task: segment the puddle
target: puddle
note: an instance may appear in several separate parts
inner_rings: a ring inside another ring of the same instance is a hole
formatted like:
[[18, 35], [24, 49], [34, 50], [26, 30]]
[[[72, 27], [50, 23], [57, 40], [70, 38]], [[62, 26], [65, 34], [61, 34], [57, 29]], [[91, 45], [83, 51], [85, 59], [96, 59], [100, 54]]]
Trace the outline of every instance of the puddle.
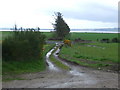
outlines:
[[[93, 78], [89, 78], [88, 74], [87, 76], [82, 70], [81, 72], [78, 70], [76, 69], [79, 68], [75, 66], [70, 64], [63, 61], [58, 58], [58, 54], [60, 51], [59, 47], [55, 52], [55, 53], [52, 54], [60, 61], [64, 64], [71, 68], [71, 70], [65, 73], [71, 74], [69, 75], [73, 75], [73, 78], [70, 78], [69, 81], [65, 81], [64, 85], [63, 83], [59, 83], [55, 85], [47, 86], [50, 87], [68, 87], [72, 86], [79, 87], [80, 84], [81, 86], [82, 84], [85, 85], [95, 84], [95, 81], [91, 80]], [[50, 71], [51, 70], [58, 71], [60, 70], [56, 67], [54, 65], [51, 61], [50, 63], [49, 57], [54, 49], [55, 49], [59, 46], [57, 42], [56, 44], [57, 45], [46, 54], [46, 60], [49, 66]], [[77, 84], [78, 86], [76, 86]]]
[[67, 66], [73, 69], [69, 71], [69, 73], [76, 76], [80, 76], [84, 74], [82, 73], [77, 71], [76, 68], [75, 68], [67, 63], [63, 61], [62, 61], [58, 58], [58, 54], [60, 51], [59, 47], [53, 55], [60, 61]]
[[84, 74], [82, 73], [81, 73], [76, 70], [72, 70], [71, 69], [70, 74], [77, 76], [82, 76]]
[[95, 85], [97, 83], [92, 81], [94, 80], [90, 80], [84, 81], [85, 80], [78, 81], [80, 80], [77, 81], [67, 82], [54, 85], [49, 86], [46, 88], [56, 88], [60, 87], [63, 88], [69, 88], [67, 87], [72, 88], [76, 87], [74, 88], [80, 88], [80, 86], [83, 87], [89, 87], [91, 85]]
[[49, 58], [52, 52], [56, 47], [55, 47], [49, 51], [46, 55], [46, 61], [48, 64], [49, 69], [52, 70], [58, 71], [58, 67], [57, 69], [52, 62], [50, 62]]

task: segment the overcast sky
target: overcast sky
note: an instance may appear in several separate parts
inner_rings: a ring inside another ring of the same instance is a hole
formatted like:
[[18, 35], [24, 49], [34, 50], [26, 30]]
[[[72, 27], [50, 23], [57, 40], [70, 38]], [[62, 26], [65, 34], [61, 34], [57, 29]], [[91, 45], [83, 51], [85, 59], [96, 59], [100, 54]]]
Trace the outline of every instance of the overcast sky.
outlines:
[[19, 26], [17, 27], [31, 27], [36, 28], [34, 27], [47, 28], [53, 28], [52, 24], [50, 23], [54, 23], [54, 16], [53, 18], [54, 12], [60, 12], [63, 14], [63, 18], [72, 30], [73, 28], [75, 29], [92, 28], [112, 28], [117, 27], [118, 15], [118, 1], [120, 0], [0, 0], [0, 28], [3, 27], [13, 27], [15, 23]]

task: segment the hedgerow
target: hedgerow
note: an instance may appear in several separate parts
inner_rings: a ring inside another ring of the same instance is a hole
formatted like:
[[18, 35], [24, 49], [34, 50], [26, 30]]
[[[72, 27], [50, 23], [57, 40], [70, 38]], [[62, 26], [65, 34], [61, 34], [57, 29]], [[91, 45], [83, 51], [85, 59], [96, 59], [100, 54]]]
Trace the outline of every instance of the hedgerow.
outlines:
[[2, 56], [3, 60], [35, 60], [42, 59], [42, 55], [43, 53], [42, 49], [45, 42], [45, 37], [41, 32], [30, 29], [26, 31], [14, 31], [14, 34], [13, 35], [6, 38], [2, 43]]

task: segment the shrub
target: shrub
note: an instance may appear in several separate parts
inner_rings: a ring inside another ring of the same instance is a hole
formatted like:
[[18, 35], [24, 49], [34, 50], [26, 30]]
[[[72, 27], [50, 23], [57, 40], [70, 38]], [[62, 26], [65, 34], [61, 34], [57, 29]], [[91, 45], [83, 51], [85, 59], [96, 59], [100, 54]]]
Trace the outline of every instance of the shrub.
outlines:
[[109, 39], [105, 38], [106, 39], [102, 39], [101, 42], [104, 43], [109, 43], [111, 41]]
[[118, 38], [114, 38], [113, 37], [112, 42], [115, 43], [119, 42]]
[[65, 44], [69, 46], [71, 46], [71, 41], [69, 40], [65, 40], [63, 41], [64, 43]]
[[3, 59], [6, 60], [33, 60], [33, 59], [35, 60], [42, 59], [42, 55], [43, 51], [42, 52], [43, 45], [45, 41], [45, 36], [40, 33], [39, 31], [30, 30], [28, 31], [14, 31], [14, 34], [11, 36], [10, 36], [3, 41], [2, 45], [2, 49]]

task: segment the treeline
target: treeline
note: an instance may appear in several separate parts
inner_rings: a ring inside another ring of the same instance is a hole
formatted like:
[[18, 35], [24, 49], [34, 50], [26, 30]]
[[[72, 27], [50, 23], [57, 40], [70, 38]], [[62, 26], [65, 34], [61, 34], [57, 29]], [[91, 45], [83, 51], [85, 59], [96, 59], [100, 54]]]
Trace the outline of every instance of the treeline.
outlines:
[[33, 29], [28, 28], [30, 29], [24, 31], [20, 30], [22, 31], [18, 31], [16, 28], [12, 36], [7, 37], [2, 43], [2, 56], [3, 60], [39, 60], [43, 58], [42, 56], [43, 52], [42, 49], [45, 42], [45, 35], [44, 35], [40, 32]]

